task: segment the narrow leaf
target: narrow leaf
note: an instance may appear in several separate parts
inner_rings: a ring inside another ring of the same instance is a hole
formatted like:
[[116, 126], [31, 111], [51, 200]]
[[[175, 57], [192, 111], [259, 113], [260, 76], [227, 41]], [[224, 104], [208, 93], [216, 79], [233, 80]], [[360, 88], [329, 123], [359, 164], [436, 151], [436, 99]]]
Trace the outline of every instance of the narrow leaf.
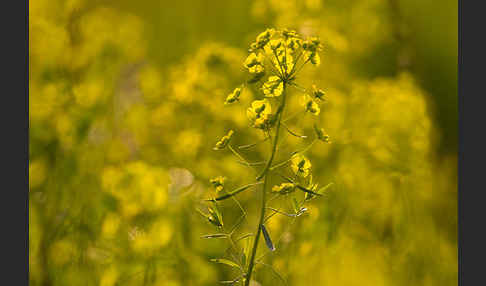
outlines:
[[321, 194], [314, 192], [298, 184], [295, 184], [295, 182], [291, 179], [285, 176], [279, 175], [283, 178], [289, 182], [294, 183], [296, 187], [301, 190], [307, 193], [314, 194], [312, 195], [322, 196]]
[[219, 263], [227, 265], [232, 267], [239, 268], [240, 268], [240, 266], [234, 262], [230, 260], [226, 259], [218, 258], [214, 259], [210, 259], [211, 262]]
[[310, 190], [302, 186], [298, 185], [296, 185], [296, 187], [305, 192], [308, 193], [319, 196], [322, 196], [322, 194], [317, 193]]
[[300, 209], [299, 206], [299, 205], [296, 198], [294, 197], [292, 197], [292, 202], [295, 214], [296, 213], [298, 213]]
[[210, 216], [207, 214], [206, 214], [199, 209], [196, 208], [196, 211], [202, 216], [207, 219], [209, 219]]
[[325, 191], [331, 186], [333, 185], [333, 182], [330, 183], [323, 187], [318, 190], [317, 193], [321, 194]]
[[266, 244], [268, 248], [272, 251], [276, 250], [271, 239], [268, 232], [267, 231], [264, 225], [262, 223], [262, 231], [265, 241]]
[[286, 129], [288, 133], [298, 138], [304, 139], [308, 137], [304, 135], [300, 135], [290, 130], [290, 129], [287, 125], [283, 124], [283, 125]]
[[220, 212], [216, 202], [213, 202], [213, 207], [211, 208], [214, 212], [217, 217], [218, 222], [223, 226], [223, 221], [221, 212]]
[[[273, 211], [275, 213], [276, 213], [290, 217], [295, 217], [299, 216], [299, 214], [297, 211], [295, 214], [291, 214], [281, 211], [278, 210], [270, 207], [267, 207], [267, 209], [269, 209]], [[269, 218], [271, 217], [267, 217], [267, 221]]]
[[220, 201], [231, 197], [251, 187], [263, 183], [261, 182], [256, 182], [258, 183], [249, 184], [236, 189], [236, 190], [233, 191], [226, 194], [213, 199], [209, 199], [206, 201]]
[[251, 233], [248, 233], [244, 235], [235, 240], [235, 242], [237, 242], [244, 239], [255, 235]]
[[222, 233], [220, 234], [216, 234], [204, 235], [200, 237], [202, 238], [208, 239], [211, 238], [227, 238], [227, 234]]

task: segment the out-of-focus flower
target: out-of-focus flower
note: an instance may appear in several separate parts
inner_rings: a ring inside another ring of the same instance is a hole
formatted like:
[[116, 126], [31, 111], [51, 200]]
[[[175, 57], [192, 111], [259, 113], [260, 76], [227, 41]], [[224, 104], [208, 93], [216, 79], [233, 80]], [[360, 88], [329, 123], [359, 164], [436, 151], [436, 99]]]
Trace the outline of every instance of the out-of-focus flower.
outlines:
[[219, 192], [224, 189], [224, 183], [226, 179], [226, 178], [222, 176], [219, 176], [212, 179], [210, 179], [210, 183], [215, 187], [216, 191]]
[[234, 133], [234, 131], [232, 130], [230, 130], [227, 135], [224, 136], [218, 141], [213, 149], [216, 150], [221, 150], [225, 148], [228, 144], [230, 142], [231, 138]]
[[228, 95], [226, 99], [224, 104], [226, 105], [229, 104], [239, 101], [239, 99], [242, 89], [239, 87], [238, 87], [234, 89], [233, 92]]
[[302, 104], [307, 112], [309, 112], [317, 116], [320, 112], [320, 108], [316, 101], [308, 95], [304, 95], [302, 99]]
[[330, 140], [329, 135], [326, 134], [324, 130], [324, 129], [317, 127], [318, 126], [314, 124], [314, 130], [316, 134], [317, 138], [318, 139], [324, 142], [329, 143], [330, 143]]
[[286, 28], [285, 27], [282, 31], [282, 36], [286, 39], [298, 39], [300, 38], [298, 34], [295, 30], [290, 30]]
[[314, 97], [314, 98], [319, 100], [324, 101], [324, 98], [325, 92], [320, 89], [318, 89], [316, 85], [312, 85], [312, 94]]
[[315, 37], [313, 37], [303, 42], [302, 47], [304, 50], [304, 59], [306, 62], [309, 61], [314, 65], [319, 66], [320, 64], [320, 57], [318, 53], [321, 49], [322, 51], [322, 46], [319, 39]]

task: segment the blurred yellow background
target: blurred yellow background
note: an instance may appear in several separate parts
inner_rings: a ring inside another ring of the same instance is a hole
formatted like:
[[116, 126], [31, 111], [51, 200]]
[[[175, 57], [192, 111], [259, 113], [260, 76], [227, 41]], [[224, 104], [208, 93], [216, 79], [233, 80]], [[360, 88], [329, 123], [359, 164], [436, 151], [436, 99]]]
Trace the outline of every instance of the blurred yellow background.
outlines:
[[[270, 27], [294, 29], [304, 35], [319, 36], [324, 46], [319, 68], [304, 69], [298, 80], [307, 87], [314, 83], [325, 90], [329, 101], [321, 110], [318, 121], [331, 137], [332, 144], [318, 143], [308, 154], [315, 176], [323, 184], [333, 181], [334, 186], [327, 197], [312, 201], [309, 212], [290, 226], [288, 218], [276, 216], [268, 227], [274, 238], [282, 238], [274, 255], [264, 261], [273, 268], [259, 267], [254, 278], [261, 285], [284, 285], [274, 272], [280, 273], [290, 285], [457, 285], [457, 1], [379, 0], [265, 0], [241, 1], [215, 0], [144, 1], [34, 0], [29, 3], [29, 120], [30, 124], [29, 195], [29, 265], [30, 285], [107, 285], [215, 285], [236, 275], [231, 268], [208, 261], [222, 255], [227, 247], [222, 240], [204, 240], [199, 237], [215, 230], [194, 211], [211, 190], [209, 179], [224, 174], [232, 186], [244, 185], [253, 174], [236, 162], [230, 153], [212, 151], [213, 145], [230, 129], [235, 130], [235, 145], [249, 144], [257, 140], [256, 131], [251, 129], [244, 110], [253, 99], [262, 97], [257, 89], [244, 89], [239, 106], [223, 106], [225, 96], [248, 77], [243, 65], [249, 45], [259, 33]], [[258, 196], [250, 190], [238, 196], [250, 215], [246, 229], [254, 231]], [[312, 122], [306, 115], [288, 123], [293, 131], [312, 135]], [[221, 210], [230, 223], [237, 218], [239, 208], [229, 202]], [[244, 154], [257, 161], [265, 157], [265, 147]], [[286, 151], [303, 145], [297, 138], [286, 137]]]

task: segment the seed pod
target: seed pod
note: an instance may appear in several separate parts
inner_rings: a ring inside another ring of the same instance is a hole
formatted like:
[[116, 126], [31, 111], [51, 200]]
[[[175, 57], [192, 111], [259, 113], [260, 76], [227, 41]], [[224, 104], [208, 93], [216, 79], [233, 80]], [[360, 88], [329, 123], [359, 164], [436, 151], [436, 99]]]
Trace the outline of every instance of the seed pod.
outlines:
[[240, 266], [234, 262], [227, 259], [217, 258], [215, 259], [210, 259], [211, 262], [219, 263], [227, 265], [232, 267], [239, 268], [240, 268]]
[[222, 227], [223, 225], [222, 215], [221, 214], [215, 202], [212, 207], [211, 205], [208, 209], [210, 213], [209, 217], [208, 215], [208, 220], [213, 224], [218, 227]]
[[264, 225], [262, 223], [261, 229], [262, 227], [262, 231], [265, 241], [265, 242], [268, 248], [272, 251], [276, 250], [275, 249], [275, 248], [269, 234], [266, 229]]

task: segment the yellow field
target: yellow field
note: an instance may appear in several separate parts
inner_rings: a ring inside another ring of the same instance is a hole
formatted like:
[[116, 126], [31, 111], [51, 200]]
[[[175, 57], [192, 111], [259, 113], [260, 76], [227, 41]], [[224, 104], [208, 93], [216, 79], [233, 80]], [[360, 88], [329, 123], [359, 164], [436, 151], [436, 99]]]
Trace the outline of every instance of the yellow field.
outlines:
[[[331, 143], [319, 141], [305, 154], [312, 163], [312, 174], [321, 186], [333, 183], [324, 196], [311, 201], [305, 213], [296, 219], [276, 214], [266, 225], [277, 249], [256, 265], [255, 285], [398, 285], [451, 286], [457, 283], [457, 1], [355, 0], [212, 0], [148, 1], [31, 0], [29, 14], [29, 120], [30, 124], [29, 195], [29, 273], [31, 286], [68, 285], [158, 285], [162, 286], [215, 285], [238, 276], [237, 269], [209, 260], [228, 256], [226, 239], [204, 239], [200, 236], [219, 232], [196, 211], [206, 208], [203, 201], [216, 193], [209, 179], [226, 176], [225, 186], [232, 189], [253, 182], [256, 172], [244, 165], [228, 150], [214, 151], [213, 147], [230, 129], [235, 131], [230, 143], [234, 146], [251, 144], [263, 139], [261, 131], [251, 127], [246, 111], [253, 101], [264, 98], [259, 86], [243, 88], [238, 104], [224, 104], [227, 95], [251, 76], [243, 65], [251, 42], [266, 28], [290, 28], [305, 36], [319, 36], [323, 47], [319, 65], [302, 69], [296, 80], [306, 88], [315, 84], [324, 90], [327, 99], [317, 116], [304, 112], [297, 89], [290, 90], [286, 115], [297, 114], [285, 123], [292, 132], [313, 137], [315, 121], [329, 134]], [[235, 236], [254, 232], [259, 219], [259, 188], [242, 191], [237, 198], [248, 214]], [[284, 161], [286, 153], [306, 147], [309, 142], [285, 132], [276, 162]], [[238, 222], [241, 211], [235, 199], [220, 203], [226, 229]], [[261, 162], [267, 159], [270, 145], [265, 142], [239, 152], [251, 162]], [[236, 243], [247, 252], [251, 245], [251, 238]], [[262, 240], [256, 257], [268, 252]], [[285, 200], [276, 201], [275, 207], [288, 207]], [[273, 185], [283, 182], [275, 175], [269, 182]]]

